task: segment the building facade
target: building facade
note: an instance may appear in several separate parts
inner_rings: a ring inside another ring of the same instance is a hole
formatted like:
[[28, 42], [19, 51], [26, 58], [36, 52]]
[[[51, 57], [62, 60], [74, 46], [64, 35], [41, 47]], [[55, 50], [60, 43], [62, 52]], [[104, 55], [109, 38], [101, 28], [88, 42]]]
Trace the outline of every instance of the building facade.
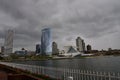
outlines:
[[92, 49], [91, 45], [88, 44], [87, 47], [87, 51], [91, 51]]
[[41, 54], [44, 55], [51, 55], [52, 53], [52, 42], [51, 29], [50, 28], [46, 28], [42, 30], [41, 41]]
[[78, 51], [80, 52], [84, 52], [85, 50], [85, 44], [84, 40], [79, 37], [77, 37], [76, 42], [76, 46]]
[[84, 48], [86, 47], [85, 44], [84, 40], [82, 40], [82, 41], [83, 53], [86, 49]]
[[39, 54], [40, 54], [41, 49], [41, 45], [40, 44], [36, 44], [36, 53]]
[[1, 46], [1, 53], [3, 54], [5, 50], [4, 46]]
[[62, 50], [60, 54], [59, 55], [59, 56], [64, 57], [74, 57], [81, 54], [77, 49], [76, 47], [72, 46], [64, 46], [64, 50]]
[[52, 55], [58, 55], [59, 53], [58, 47], [56, 42], [53, 42], [52, 45]]
[[8, 30], [5, 36], [4, 49], [5, 47], [4, 54], [6, 55], [10, 55], [11, 52], [12, 54], [13, 50], [13, 39], [14, 31], [12, 30]]
[[64, 46], [64, 49], [65, 53], [69, 54], [73, 53], [77, 53], [78, 52], [76, 48], [77, 47], [71, 46]]

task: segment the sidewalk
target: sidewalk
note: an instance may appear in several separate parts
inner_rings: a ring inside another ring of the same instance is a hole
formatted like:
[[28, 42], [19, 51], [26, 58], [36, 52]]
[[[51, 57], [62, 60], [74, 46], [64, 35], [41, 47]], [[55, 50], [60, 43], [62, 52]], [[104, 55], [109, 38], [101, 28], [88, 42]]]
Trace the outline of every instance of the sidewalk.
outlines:
[[8, 79], [7, 73], [6, 73], [2, 71], [0, 71], [0, 80], [8, 80], [7, 77]]
[[25, 74], [27, 75], [20, 73], [16, 72], [18, 71], [13, 71], [8, 68], [10, 67], [5, 66], [0, 64], [0, 80], [44, 80], [42, 79], [38, 78]]

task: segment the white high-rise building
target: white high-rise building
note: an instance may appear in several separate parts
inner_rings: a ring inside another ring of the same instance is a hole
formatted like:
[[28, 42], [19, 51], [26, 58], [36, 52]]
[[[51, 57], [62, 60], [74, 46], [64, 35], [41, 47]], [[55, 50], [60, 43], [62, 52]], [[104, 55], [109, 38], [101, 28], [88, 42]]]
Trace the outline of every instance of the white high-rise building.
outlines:
[[85, 45], [84, 40], [79, 37], [77, 37], [76, 42], [76, 46], [78, 51], [80, 52], [84, 52], [85, 50]]
[[6, 33], [5, 38], [4, 47], [5, 49], [4, 54], [6, 55], [10, 55], [11, 52], [12, 54], [13, 50], [13, 39], [14, 31], [12, 30], [8, 30]]

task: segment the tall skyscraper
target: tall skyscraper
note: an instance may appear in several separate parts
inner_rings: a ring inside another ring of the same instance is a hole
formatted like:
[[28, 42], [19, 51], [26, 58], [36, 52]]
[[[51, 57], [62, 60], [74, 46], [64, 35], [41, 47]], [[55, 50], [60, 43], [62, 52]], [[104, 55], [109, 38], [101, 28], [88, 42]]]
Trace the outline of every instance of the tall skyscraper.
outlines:
[[58, 43], [54, 42], [52, 44], [52, 54], [55, 55], [59, 54], [59, 50], [58, 49], [57, 44]]
[[1, 52], [3, 55], [5, 48], [4, 50], [4, 46], [1, 46]]
[[85, 43], [83, 39], [82, 41], [83, 53], [85, 50]]
[[38, 43], [36, 46], [36, 52], [37, 54], [40, 53], [41, 47], [40, 43], [39, 45]]
[[52, 53], [52, 42], [51, 29], [50, 28], [46, 28], [42, 30], [41, 41], [41, 54], [44, 55], [51, 55]]
[[4, 48], [5, 48], [4, 54], [7, 55], [11, 55], [9, 54], [13, 52], [13, 39], [14, 31], [12, 30], [8, 30], [5, 36]]
[[85, 44], [84, 40], [79, 37], [77, 37], [76, 42], [76, 46], [78, 51], [80, 52], [84, 52], [85, 48]]
[[92, 49], [91, 45], [88, 44], [87, 47], [87, 51], [91, 51]]

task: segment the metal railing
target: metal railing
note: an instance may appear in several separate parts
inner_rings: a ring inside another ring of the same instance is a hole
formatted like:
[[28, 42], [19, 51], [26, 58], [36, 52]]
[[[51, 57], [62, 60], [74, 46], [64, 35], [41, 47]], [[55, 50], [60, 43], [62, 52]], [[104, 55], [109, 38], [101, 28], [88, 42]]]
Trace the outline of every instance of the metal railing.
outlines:
[[40, 66], [30, 65], [20, 64], [12, 63], [4, 62], [0, 62], [0, 64], [6, 65], [11, 67], [20, 69], [31, 72], [31, 73], [43, 75], [48, 76], [52, 78], [55, 78], [61, 80], [120, 80], [120, 73], [108, 72], [102, 72], [92, 71], [88, 71], [76, 69], [68, 69], [56, 68], [46, 67]]

